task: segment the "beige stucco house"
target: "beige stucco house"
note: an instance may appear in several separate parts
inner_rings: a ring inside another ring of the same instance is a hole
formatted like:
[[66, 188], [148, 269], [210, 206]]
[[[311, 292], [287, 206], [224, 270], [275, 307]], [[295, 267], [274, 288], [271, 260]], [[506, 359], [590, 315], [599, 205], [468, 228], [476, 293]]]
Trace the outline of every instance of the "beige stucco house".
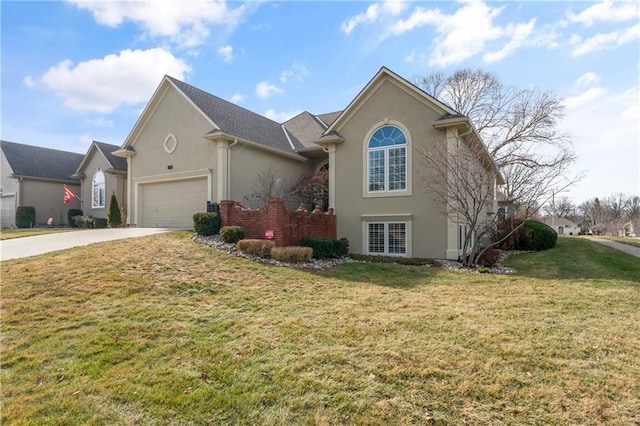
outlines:
[[101, 218], [107, 218], [111, 196], [115, 193], [121, 211], [126, 215], [127, 207], [126, 185], [127, 181], [127, 164], [124, 158], [113, 156], [113, 152], [119, 149], [119, 146], [93, 141], [83, 159], [71, 177], [81, 180], [81, 187], [76, 195], [81, 199], [80, 206], [84, 215]]
[[[461, 247], [461, 234], [466, 224], [452, 220], [425, 190], [424, 181], [431, 178], [416, 159], [417, 154], [437, 145], [449, 150], [463, 145], [482, 143], [469, 120], [383, 66], [344, 110], [320, 115], [305, 112], [283, 123], [278, 123], [171, 77], [165, 76], [124, 143], [114, 154], [127, 160], [126, 204], [128, 208], [128, 224], [138, 226], [192, 227], [192, 213], [205, 210], [207, 201], [216, 202], [227, 199], [241, 201], [254, 193], [256, 174], [268, 168], [276, 169], [282, 180], [293, 181], [302, 174], [329, 168], [329, 206], [334, 208], [338, 221], [337, 236], [349, 238], [351, 252], [397, 256], [439, 258], [457, 258]], [[485, 148], [477, 160], [495, 182], [501, 179]], [[493, 195], [488, 208], [494, 212], [496, 207]]]
[[33, 225], [47, 224], [51, 217], [53, 225], [67, 225], [67, 210], [80, 208], [80, 202], [74, 198], [68, 204], [63, 203], [64, 184], [76, 194], [81, 189], [79, 180], [71, 177], [82, 160], [84, 155], [75, 153], [5, 141], [0, 141], [1, 160], [1, 176], [0, 197], [1, 227], [15, 227], [15, 214], [17, 206], [34, 206], [36, 213], [36, 221]]
[[558, 235], [579, 235], [581, 230], [579, 225], [565, 218], [546, 218], [543, 223], [555, 230]]

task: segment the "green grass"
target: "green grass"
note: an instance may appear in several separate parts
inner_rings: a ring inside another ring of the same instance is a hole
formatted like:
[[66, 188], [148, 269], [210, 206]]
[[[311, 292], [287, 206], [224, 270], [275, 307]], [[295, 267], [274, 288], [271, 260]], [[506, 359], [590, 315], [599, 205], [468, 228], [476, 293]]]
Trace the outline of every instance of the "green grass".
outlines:
[[390, 425], [425, 424], [637, 424], [640, 418], [640, 262], [630, 256], [582, 239], [561, 238], [556, 250], [512, 257], [509, 264], [522, 269], [517, 276], [470, 274], [425, 266], [355, 263], [316, 273], [260, 265], [195, 244], [185, 232], [98, 244], [34, 258], [2, 262], [1, 419], [2, 424], [348, 424]]
[[20, 228], [16, 229], [6, 228], [2, 228], [0, 231], [0, 240], [3, 240], [16, 238], [41, 235], [55, 233], [73, 231], [78, 229], [64, 228]]

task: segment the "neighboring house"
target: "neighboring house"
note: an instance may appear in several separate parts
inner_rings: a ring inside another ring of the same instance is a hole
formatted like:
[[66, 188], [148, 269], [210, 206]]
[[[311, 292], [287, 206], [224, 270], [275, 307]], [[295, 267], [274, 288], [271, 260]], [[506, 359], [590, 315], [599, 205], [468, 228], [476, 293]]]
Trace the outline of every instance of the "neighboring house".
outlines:
[[544, 223], [554, 229], [558, 235], [579, 235], [580, 231], [580, 226], [569, 220], [565, 218], [548, 218], [544, 220]]
[[628, 237], [639, 238], [640, 238], [640, 219], [634, 219], [636, 220], [631, 220], [627, 222], [624, 226], [622, 230], [622, 236]]
[[76, 194], [80, 189], [80, 181], [71, 177], [83, 159], [83, 155], [75, 153], [4, 141], [0, 141], [2, 170], [0, 194], [1, 214], [1, 227], [15, 227], [15, 212], [17, 206], [34, 206], [36, 213], [36, 224], [46, 224], [51, 217], [55, 225], [67, 224], [67, 213], [69, 209], [79, 208], [79, 202], [76, 198], [67, 204], [63, 203], [63, 189], [65, 184]]
[[102, 218], [107, 218], [111, 195], [115, 193], [121, 211], [126, 215], [127, 209], [127, 197], [126, 193], [127, 173], [126, 158], [115, 157], [112, 153], [120, 148], [119, 146], [93, 141], [82, 161], [74, 172], [73, 177], [81, 180], [81, 187], [77, 195], [81, 200], [81, 207], [84, 215]]
[[[482, 143], [469, 120], [391, 71], [383, 67], [343, 111], [317, 115], [305, 112], [283, 123], [278, 123], [171, 77], [165, 76], [121, 148], [114, 155], [128, 159], [127, 188], [128, 224], [138, 226], [192, 227], [192, 213], [205, 210], [207, 201], [235, 200], [241, 201], [255, 193], [256, 175], [267, 168], [277, 170], [281, 181], [293, 182], [302, 174], [329, 169], [329, 207], [333, 207], [337, 215], [337, 236], [349, 238], [351, 251], [357, 253], [436, 258], [457, 258], [461, 247], [460, 233], [465, 225], [448, 218], [426, 192], [423, 181], [434, 177], [421, 168], [416, 156], [437, 144], [452, 150], [457, 145]], [[502, 181], [485, 148], [479, 161], [494, 180]], [[495, 195], [487, 208], [496, 213]]]

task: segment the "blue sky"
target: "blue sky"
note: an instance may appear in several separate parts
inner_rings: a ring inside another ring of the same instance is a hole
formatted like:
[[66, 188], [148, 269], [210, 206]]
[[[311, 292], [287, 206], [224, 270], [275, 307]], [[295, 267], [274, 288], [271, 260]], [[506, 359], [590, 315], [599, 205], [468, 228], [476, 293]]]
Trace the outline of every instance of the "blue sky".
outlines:
[[567, 193], [575, 202], [619, 192], [640, 196], [640, 7], [637, 1], [410, 2], [396, 1], [364, 2], [323, 1], [240, 2], [200, 1], [67, 1], [61, 2], [1, 1], [1, 139], [81, 153], [85, 153], [92, 139], [121, 145], [165, 73], [280, 122], [304, 110], [319, 114], [343, 109], [382, 65], [409, 79], [436, 71], [448, 73], [461, 68], [479, 68], [496, 73], [505, 84], [551, 90], [564, 99], [567, 113], [561, 128], [572, 135], [578, 158], [572, 172], [587, 171], [587, 177]]

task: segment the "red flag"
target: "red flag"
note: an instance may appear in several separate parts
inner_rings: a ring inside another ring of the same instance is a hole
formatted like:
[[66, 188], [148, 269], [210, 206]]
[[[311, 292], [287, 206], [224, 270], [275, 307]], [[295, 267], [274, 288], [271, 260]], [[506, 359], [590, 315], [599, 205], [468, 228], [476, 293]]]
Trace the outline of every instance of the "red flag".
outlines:
[[63, 200], [64, 204], [66, 204], [70, 202], [74, 197], [76, 197], [70, 189], [65, 185], [64, 186], [64, 193]]

